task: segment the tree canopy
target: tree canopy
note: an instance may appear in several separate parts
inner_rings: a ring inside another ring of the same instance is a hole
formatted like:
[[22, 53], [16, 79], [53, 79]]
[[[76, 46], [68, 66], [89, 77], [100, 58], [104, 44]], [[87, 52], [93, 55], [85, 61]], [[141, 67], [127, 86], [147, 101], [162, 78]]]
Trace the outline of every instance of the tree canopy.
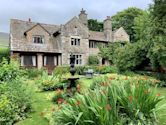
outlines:
[[122, 27], [123, 27], [128, 34], [129, 34], [130, 38], [131, 41], [134, 42], [136, 41], [135, 34], [135, 32], [133, 28], [134, 24], [134, 19], [139, 16], [143, 14], [143, 10], [133, 7], [131, 8], [129, 8], [117, 13], [116, 15], [112, 16], [112, 25], [114, 30], [119, 28]]

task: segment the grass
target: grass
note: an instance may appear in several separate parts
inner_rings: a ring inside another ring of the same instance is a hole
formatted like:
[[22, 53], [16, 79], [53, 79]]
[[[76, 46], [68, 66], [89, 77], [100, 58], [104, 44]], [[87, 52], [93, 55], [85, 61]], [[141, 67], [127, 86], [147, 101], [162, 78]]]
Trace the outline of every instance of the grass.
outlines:
[[[166, 115], [166, 106], [164, 106], [165, 107], [158, 112], [159, 114], [158, 113], [159, 117], [158, 120], [159, 118], [159, 125], [166, 125], [166, 117], [165, 119]], [[161, 96], [164, 96], [165, 97], [164, 100], [159, 103], [159, 105], [161, 105], [165, 104], [166, 105], [166, 88], [157, 88], [157, 92], [161, 94]]]
[[[44, 111], [48, 112], [54, 106], [56, 105], [51, 102], [51, 98], [54, 92], [41, 92], [39, 91], [37, 86], [34, 83], [34, 81], [28, 81], [28, 87], [32, 88], [35, 92], [33, 96], [33, 99], [34, 101], [32, 105], [34, 110], [29, 116], [28, 118], [24, 120], [17, 123], [16, 125], [49, 125], [49, 122], [40, 114]], [[79, 83], [82, 89], [81, 88], [82, 93], [85, 93], [87, 89], [88, 88], [89, 88], [93, 81], [93, 79], [81, 78], [79, 81]], [[164, 114], [166, 114], [166, 106], [165, 108], [159, 111], [159, 125], [166, 125], [166, 122]], [[159, 103], [159, 105], [166, 104], [166, 92], [166, 88], [157, 88], [157, 92], [161, 94], [161, 96], [164, 96], [165, 98], [162, 102]], [[116, 74], [108, 74], [108, 76], [112, 76], [115, 77], [118, 75]]]
[[31, 113], [30, 114], [28, 118], [24, 120], [17, 123], [16, 125], [47, 125], [49, 124], [47, 120], [42, 116], [42, 112], [45, 111], [50, 110], [53, 105], [53, 104], [50, 100], [51, 95], [52, 97], [53, 92], [42, 92], [38, 91], [38, 89], [36, 85], [35, 85], [33, 81], [29, 81], [31, 82], [28, 82], [28, 87], [29, 87], [35, 90], [35, 92], [33, 96], [33, 101], [34, 99], [32, 106], [34, 111]]

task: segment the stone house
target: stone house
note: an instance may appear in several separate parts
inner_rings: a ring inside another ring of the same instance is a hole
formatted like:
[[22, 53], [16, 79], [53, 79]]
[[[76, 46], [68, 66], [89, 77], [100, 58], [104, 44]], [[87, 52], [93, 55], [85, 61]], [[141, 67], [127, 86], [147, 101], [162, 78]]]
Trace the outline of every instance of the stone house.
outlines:
[[[85, 10], [81, 10], [79, 17], [74, 17], [65, 24], [63, 25], [55, 25], [39, 23], [32, 22], [29, 18], [29, 21], [24, 21], [15, 19], [11, 19], [10, 26], [10, 44], [11, 56], [19, 58], [21, 66], [30, 67], [36, 67], [40, 69], [42, 67], [53, 68], [59, 65], [68, 65], [70, 61], [69, 62], [69, 58], [71, 53], [75, 55], [76, 61], [76, 65], [83, 65], [87, 64], [87, 62], [89, 55], [98, 55], [99, 50], [95, 44], [100, 43], [105, 47], [109, 42], [124, 41], [129, 41], [129, 36], [122, 27], [116, 30], [117, 31], [112, 31], [112, 27], [111, 18], [107, 17], [104, 21], [104, 31], [102, 32], [90, 31], [87, 26], [88, 24], [87, 14], [86, 14]], [[100, 60], [101, 65], [107, 62]]]

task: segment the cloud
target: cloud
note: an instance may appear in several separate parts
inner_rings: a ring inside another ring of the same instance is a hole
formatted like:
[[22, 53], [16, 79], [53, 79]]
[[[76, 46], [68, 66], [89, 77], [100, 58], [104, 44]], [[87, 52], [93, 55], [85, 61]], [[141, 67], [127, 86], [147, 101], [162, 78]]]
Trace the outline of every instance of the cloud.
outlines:
[[0, 9], [0, 31], [3, 32], [9, 32], [9, 28], [10, 20], [11, 18], [15, 18], [23, 20], [28, 20], [28, 18], [32, 18], [32, 21], [45, 23], [58, 24], [62, 24], [66, 22], [74, 16], [77, 16], [82, 8], [83, 8], [87, 11], [89, 19], [90, 18], [101, 20], [105, 19], [106, 16], [111, 16], [115, 14], [119, 11], [120, 11], [129, 7], [136, 7], [144, 9], [148, 8], [148, 4], [152, 3], [152, 0], [100, 0], [1, 0]]

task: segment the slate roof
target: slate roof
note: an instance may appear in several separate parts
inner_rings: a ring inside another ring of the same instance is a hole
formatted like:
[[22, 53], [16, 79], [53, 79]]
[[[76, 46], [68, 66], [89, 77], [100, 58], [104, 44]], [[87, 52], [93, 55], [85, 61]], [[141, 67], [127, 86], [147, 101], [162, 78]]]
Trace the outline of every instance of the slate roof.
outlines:
[[32, 22], [19, 20], [17, 19], [11, 19], [11, 27], [10, 25], [11, 32], [14, 38], [16, 37], [14, 36], [19, 34], [21, 35], [25, 33], [27, 31], [28, 31], [37, 25], [41, 25], [41, 27], [43, 27], [48, 33], [52, 34], [57, 31], [60, 27], [61, 26], [55, 25], [47, 24]]
[[[41, 46], [27, 42], [27, 40], [25, 36], [26, 34], [25, 35], [26, 30], [27, 32], [34, 27], [38, 25], [40, 26], [50, 34], [52, 34], [58, 30], [59, 30], [60, 26], [56, 25], [53, 25], [40, 23], [25, 21], [20, 20], [16, 19], [11, 19], [10, 30], [10, 47], [12, 51], [21, 51], [36, 52], [58, 52], [62, 51], [54, 46], [54, 44], [58, 44], [58, 43], [54, 43], [50, 42], [51, 45], [45, 45]], [[58, 46], [60, 45], [56, 45]]]
[[89, 40], [103, 41], [107, 41], [106, 36], [105, 37], [104, 32], [90, 31], [89, 32]]

